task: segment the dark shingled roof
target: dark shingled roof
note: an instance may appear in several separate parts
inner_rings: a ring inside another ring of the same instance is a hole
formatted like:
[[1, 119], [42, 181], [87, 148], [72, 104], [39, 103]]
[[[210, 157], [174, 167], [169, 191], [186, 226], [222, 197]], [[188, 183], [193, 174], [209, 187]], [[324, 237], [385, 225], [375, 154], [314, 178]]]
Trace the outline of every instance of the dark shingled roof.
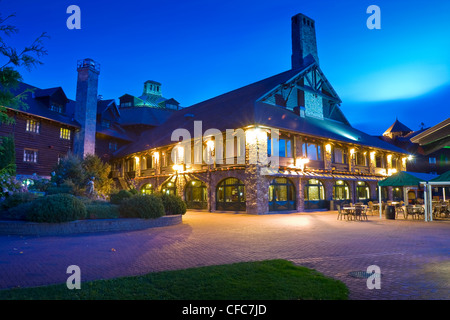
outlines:
[[302, 68], [292, 69], [265, 79], [180, 110], [173, 113], [163, 125], [143, 132], [137, 141], [118, 150], [115, 155], [119, 157], [157, 147], [172, 144], [171, 136], [173, 131], [180, 128], [187, 129], [194, 138], [194, 121], [202, 121], [203, 126], [202, 131], [213, 128], [223, 131], [227, 129], [234, 129], [258, 124], [305, 134], [322, 138], [326, 138], [404, 153], [405, 151], [375, 137], [371, 136], [338, 121], [314, 119], [309, 117], [303, 118], [288, 110], [261, 102], [257, 102], [258, 99], [277, 86], [290, 80], [305, 69], [310, 67], [312, 62]]
[[[17, 110], [20, 112], [40, 117], [54, 121], [71, 126], [80, 127], [80, 124], [73, 119], [73, 114], [75, 106], [75, 102], [67, 99], [62, 89], [59, 87], [47, 89], [42, 89], [20, 82], [17, 88], [10, 90], [16, 95], [20, 94], [27, 90], [31, 90], [31, 92], [27, 92], [23, 101], [28, 107], [24, 110], [23, 109]], [[39, 98], [44, 97], [52, 97], [56, 93], [60, 94], [61, 97], [67, 101], [66, 109], [65, 113], [60, 113], [55, 111], [51, 111], [47, 105]]]
[[172, 110], [160, 109], [156, 108], [146, 107], [131, 107], [129, 108], [120, 108], [120, 116], [119, 121], [120, 125], [125, 126], [141, 125], [154, 126], [158, 126], [164, 123], [175, 112]]

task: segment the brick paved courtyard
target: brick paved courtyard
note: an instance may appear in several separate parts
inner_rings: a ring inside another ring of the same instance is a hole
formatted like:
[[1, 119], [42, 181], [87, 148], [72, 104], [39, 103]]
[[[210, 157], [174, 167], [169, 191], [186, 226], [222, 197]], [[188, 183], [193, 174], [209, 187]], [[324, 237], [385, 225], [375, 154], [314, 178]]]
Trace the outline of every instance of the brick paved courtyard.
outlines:
[[[369, 216], [369, 221], [337, 221], [335, 212], [253, 215], [222, 213], [190, 212], [183, 217], [183, 223], [179, 225], [130, 232], [85, 234], [81, 235], [41, 237], [0, 236], [0, 289], [16, 287], [36, 286], [65, 282], [68, 276], [65, 271], [69, 265], [78, 265], [81, 269], [82, 281], [143, 274], [150, 272], [226, 263], [280, 258], [290, 260], [297, 264], [318, 270], [326, 275], [343, 281], [350, 288], [350, 299], [450, 299], [450, 252], [449, 247], [450, 221], [443, 221], [381, 220], [375, 216]], [[365, 271], [369, 265], [378, 265], [381, 269], [381, 290], [367, 290], [366, 280], [348, 276], [350, 271]]]

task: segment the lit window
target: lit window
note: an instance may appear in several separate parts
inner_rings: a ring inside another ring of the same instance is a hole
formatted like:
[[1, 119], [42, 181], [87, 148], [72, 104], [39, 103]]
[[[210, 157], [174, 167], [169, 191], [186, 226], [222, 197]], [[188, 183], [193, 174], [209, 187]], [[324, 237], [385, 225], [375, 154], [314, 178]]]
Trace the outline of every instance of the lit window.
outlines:
[[50, 106], [50, 110], [53, 111], [60, 113], [64, 112], [63, 111], [63, 107], [60, 105], [53, 104], [51, 105]]
[[333, 162], [336, 163], [346, 164], [347, 162], [347, 155], [344, 149], [338, 148], [334, 148], [333, 157]]
[[429, 164], [436, 164], [436, 158], [434, 157], [430, 157], [429, 160]]
[[65, 128], [61, 128], [60, 131], [60, 139], [69, 140], [70, 140], [71, 136], [71, 132], [70, 129]]
[[29, 132], [35, 133], [39, 133], [40, 129], [40, 122], [32, 119], [28, 119], [26, 125], [26, 131]]
[[[282, 138], [278, 140], [278, 152], [278, 156], [281, 157], [293, 157], [293, 147], [292, 149], [293, 144], [292, 139]], [[272, 146], [273, 142], [271, 138], [268, 137], [267, 148], [268, 156], [272, 156]]]
[[322, 160], [322, 146], [317, 144], [311, 143], [303, 143], [302, 148], [303, 156], [308, 158], [311, 160]]
[[26, 162], [37, 163], [37, 160], [38, 152], [39, 151], [30, 149], [26, 149], [24, 150], [24, 154], [23, 161]]

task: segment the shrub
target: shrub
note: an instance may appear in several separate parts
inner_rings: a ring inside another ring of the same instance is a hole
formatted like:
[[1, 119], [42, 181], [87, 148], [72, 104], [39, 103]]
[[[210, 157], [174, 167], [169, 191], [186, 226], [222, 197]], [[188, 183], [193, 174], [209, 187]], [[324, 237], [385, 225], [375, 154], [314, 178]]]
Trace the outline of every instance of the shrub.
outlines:
[[120, 204], [124, 199], [128, 199], [132, 197], [133, 195], [129, 191], [125, 190], [121, 190], [117, 193], [113, 194], [110, 195], [110, 202], [113, 204]]
[[157, 218], [163, 216], [165, 212], [163, 204], [161, 198], [153, 195], [135, 195], [128, 199], [123, 200], [119, 207], [120, 216], [127, 218], [144, 218], [142, 219]]
[[63, 194], [72, 194], [74, 195], [78, 193], [75, 185], [71, 180], [67, 180], [58, 186], [54, 186], [48, 187], [46, 193], [48, 194], [46, 195]]
[[82, 165], [82, 160], [78, 157], [70, 153], [60, 160], [60, 161], [56, 167], [53, 175], [51, 180], [59, 186], [68, 180], [71, 180], [74, 184], [78, 186], [82, 186], [86, 179], [86, 174]]
[[31, 202], [37, 198], [37, 195], [32, 193], [26, 192], [18, 192], [9, 196], [5, 199], [1, 205], [0, 209], [7, 210], [11, 208], [15, 207], [23, 203]]
[[86, 205], [87, 217], [89, 219], [111, 219], [118, 218], [119, 216], [119, 206], [117, 205], [107, 203], [105, 204], [94, 203], [92, 204], [88, 204]]
[[12, 207], [8, 210], [3, 213], [2, 216], [3, 219], [14, 220], [26, 220], [26, 216], [31, 209], [34, 204], [34, 200], [29, 202], [25, 202], [18, 205], [14, 207]]
[[136, 195], [140, 193], [139, 192], [136, 188], [132, 188], [128, 190], [132, 195]]
[[33, 183], [28, 187], [29, 190], [33, 190], [43, 192], [47, 192], [47, 190], [53, 186], [55, 185], [49, 181], [51, 180], [40, 178], [36, 178], [38, 179], [33, 179]]
[[31, 202], [32, 205], [26, 213], [26, 220], [36, 222], [40, 222], [57, 223], [78, 220], [86, 217], [86, 208], [81, 200], [72, 195], [66, 194], [56, 194], [54, 195], [50, 195], [36, 199], [35, 201]]
[[181, 215], [185, 214], [187, 209], [186, 204], [179, 196], [168, 194], [159, 194], [158, 196], [160, 197], [163, 203], [166, 215], [176, 215], [181, 214]]

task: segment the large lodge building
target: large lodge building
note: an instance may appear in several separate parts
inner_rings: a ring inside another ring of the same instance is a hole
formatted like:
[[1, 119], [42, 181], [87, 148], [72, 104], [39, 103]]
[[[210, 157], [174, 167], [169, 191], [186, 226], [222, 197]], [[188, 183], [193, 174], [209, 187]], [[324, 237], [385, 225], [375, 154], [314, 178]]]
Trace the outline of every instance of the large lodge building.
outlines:
[[[351, 127], [340, 108], [341, 100], [321, 70], [318, 59], [314, 21], [300, 13], [292, 17], [292, 69], [186, 108], [181, 108], [176, 100], [163, 98], [160, 83], [153, 81], [145, 81], [143, 94], [138, 97], [129, 94], [121, 95], [119, 106], [113, 101], [99, 98], [97, 90], [100, 71], [98, 63], [90, 59], [79, 60], [76, 102], [68, 99], [61, 88], [41, 89], [24, 84], [16, 91], [32, 89], [25, 100], [29, 108], [23, 111], [11, 110], [7, 111], [15, 118], [15, 125], [0, 125], [0, 135], [15, 134], [17, 173], [23, 177], [35, 174], [48, 178], [57, 161], [70, 151], [81, 156], [94, 153], [112, 165], [112, 176], [120, 188], [135, 187], [145, 194], [158, 191], [180, 195], [186, 202], [189, 208], [213, 211], [241, 211], [256, 214], [285, 210], [332, 209], [339, 202], [366, 202], [377, 197], [377, 182], [396, 171], [405, 171], [408, 154], [402, 149]], [[385, 197], [392, 198], [392, 190], [385, 190]]]

